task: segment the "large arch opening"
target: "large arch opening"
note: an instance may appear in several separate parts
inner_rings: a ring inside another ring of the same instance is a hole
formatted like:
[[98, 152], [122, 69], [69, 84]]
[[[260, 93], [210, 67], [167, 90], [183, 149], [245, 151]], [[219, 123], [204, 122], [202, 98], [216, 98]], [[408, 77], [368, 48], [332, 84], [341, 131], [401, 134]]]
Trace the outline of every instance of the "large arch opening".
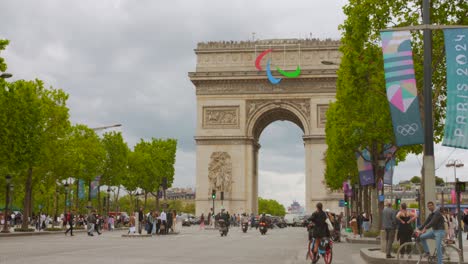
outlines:
[[257, 146], [254, 150], [253, 157], [254, 161], [253, 172], [252, 199], [254, 203], [254, 208], [258, 209], [258, 197], [265, 199], [275, 199], [287, 209], [290, 204], [297, 201], [305, 207], [305, 152], [303, 138], [304, 134], [308, 131], [307, 121], [299, 110], [294, 106], [286, 103], [278, 104], [273, 103], [265, 106], [253, 115], [248, 131], [253, 138]]
[[[284, 206], [288, 213], [288, 207], [292, 207], [290, 213], [297, 214], [304, 213], [305, 199], [305, 151], [302, 137], [304, 133], [296, 122], [284, 121], [274, 121], [265, 127], [259, 137], [259, 142], [261, 146], [258, 155], [258, 196], [264, 199], [272, 199], [277, 201]], [[293, 206], [291, 206], [293, 202], [298, 202]]]

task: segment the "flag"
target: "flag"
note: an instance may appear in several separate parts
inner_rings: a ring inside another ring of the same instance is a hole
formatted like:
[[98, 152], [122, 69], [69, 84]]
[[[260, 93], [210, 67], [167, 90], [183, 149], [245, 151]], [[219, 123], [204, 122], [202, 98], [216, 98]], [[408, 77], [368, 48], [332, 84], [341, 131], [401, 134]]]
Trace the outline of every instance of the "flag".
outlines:
[[356, 153], [357, 162], [359, 174], [360, 184], [362, 186], [371, 185], [375, 183], [373, 168], [371, 161], [371, 157], [370, 152], [366, 149], [361, 150], [361, 154], [357, 152]]
[[381, 33], [387, 96], [389, 102], [393, 128], [396, 140], [397, 146], [420, 144], [424, 144], [424, 134], [419, 110], [419, 106], [411, 46], [411, 35], [409, 31], [387, 31]]
[[99, 184], [99, 183], [101, 176], [96, 176], [96, 178], [91, 183], [91, 198], [95, 198], [97, 195]]
[[447, 97], [446, 116], [444, 133], [444, 137], [442, 145], [451, 147], [468, 149], [468, 50], [468, 28], [457, 28], [455, 29], [444, 29], [447, 70]]
[[85, 197], [85, 193], [84, 180], [80, 179], [78, 181], [78, 189], [79, 187], [78, 193], [79, 199], [84, 199]]

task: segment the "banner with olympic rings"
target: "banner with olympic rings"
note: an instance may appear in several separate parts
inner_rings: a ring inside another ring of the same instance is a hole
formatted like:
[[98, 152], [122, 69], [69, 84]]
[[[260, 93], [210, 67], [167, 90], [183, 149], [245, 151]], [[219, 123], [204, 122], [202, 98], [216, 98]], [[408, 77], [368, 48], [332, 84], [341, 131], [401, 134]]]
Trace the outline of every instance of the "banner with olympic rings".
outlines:
[[446, 115], [444, 137], [442, 145], [451, 147], [468, 149], [468, 50], [468, 29], [462, 28], [456, 29], [445, 29], [444, 32], [446, 55], [447, 71], [447, 98]]
[[382, 45], [386, 85], [387, 96], [389, 103], [395, 137], [397, 146], [424, 144], [424, 133], [421, 120], [415, 76], [412, 54], [411, 41], [411, 35], [409, 31], [389, 31], [387, 32], [381, 32]]

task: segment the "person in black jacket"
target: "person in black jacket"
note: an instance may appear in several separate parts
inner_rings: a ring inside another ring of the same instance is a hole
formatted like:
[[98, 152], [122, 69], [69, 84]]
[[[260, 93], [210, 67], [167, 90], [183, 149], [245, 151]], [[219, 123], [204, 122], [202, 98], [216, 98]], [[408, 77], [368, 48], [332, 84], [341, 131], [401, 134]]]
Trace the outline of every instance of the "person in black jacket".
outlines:
[[70, 227], [66, 230], [65, 235], [70, 231], [71, 236], [74, 236], [73, 233], [74, 210], [71, 210], [73, 211], [67, 213], [65, 217], [66, 224], [70, 225], [68, 226]]
[[467, 232], [467, 238], [466, 238], [468, 241], [468, 213], [465, 209], [465, 214], [464, 212], [462, 220], [464, 224], [464, 231]]
[[322, 238], [330, 236], [329, 235], [328, 227], [326, 223], [327, 216], [325, 212], [323, 211], [323, 207], [322, 203], [318, 202], [316, 206], [317, 209], [311, 216], [308, 220], [314, 225], [312, 233], [312, 237], [316, 239], [315, 240], [313, 251], [314, 255], [313, 263], [317, 262], [319, 258], [318, 251], [318, 247]]
[[[428, 257], [430, 254], [429, 248], [427, 244], [427, 239], [435, 239], [436, 241], [437, 254], [438, 260], [438, 264], [442, 264], [442, 241], [445, 236], [444, 218], [441, 213], [439, 208], [436, 210], [434, 203], [431, 201], [427, 203], [428, 209], [432, 212], [428, 217], [424, 223], [420, 228], [423, 234], [420, 236], [421, 242], [425, 252], [425, 256]], [[431, 232], [426, 230], [432, 228]]]

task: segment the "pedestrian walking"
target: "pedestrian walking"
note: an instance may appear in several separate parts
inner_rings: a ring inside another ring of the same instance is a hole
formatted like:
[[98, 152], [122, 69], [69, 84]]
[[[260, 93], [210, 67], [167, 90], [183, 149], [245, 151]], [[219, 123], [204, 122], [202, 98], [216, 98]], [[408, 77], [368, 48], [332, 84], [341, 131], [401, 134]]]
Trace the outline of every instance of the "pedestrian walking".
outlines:
[[93, 211], [88, 215], [87, 220], [87, 226], [88, 236], [94, 236], [94, 233], [93, 235], [95, 228], [96, 221], [96, 217]]
[[141, 206], [138, 212], [138, 233], [141, 234], [142, 232], [142, 226], [144, 218], [144, 214], [143, 209]]
[[173, 233], [173, 218], [172, 213], [170, 210], [167, 214], [167, 231], [166, 233], [170, 232], [169, 231], [170, 229]]
[[161, 213], [160, 217], [161, 219], [161, 223], [160, 232], [163, 234], [167, 234], [167, 215], [164, 209]]
[[464, 212], [462, 220], [464, 225], [464, 232], [467, 233], [467, 237], [466, 238], [468, 241], [468, 209], [465, 209]]
[[153, 226], [154, 222], [153, 213], [150, 211], [147, 216], [145, 228], [147, 232], [147, 234], [152, 234]]
[[205, 229], [205, 220], [204, 213], [202, 213], [200, 217], [200, 228], [199, 230]]
[[177, 215], [176, 210], [173, 210], [172, 213], [173, 222], [173, 226], [172, 229], [174, 233], [176, 233], [178, 229]]
[[132, 213], [131, 217], [130, 215], [129, 224], [129, 229], [128, 234], [134, 234], [136, 233], [136, 229], [135, 224], [136, 224], [135, 213]]
[[356, 214], [354, 211], [351, 217], [351, 221], [350, 219], [349, 223], [353, 232], [353, 237], [356, 238], [358, 234], [358, 224]]
[[391, 255], [391, 253], [393, 242], [395, 237], [396, 221], [396, 216], [395, 212], [392, 208], [392, 206], [391, 202], [387, 202], [386, 208], [383, 210], [382, 215], [382, 222], [386, 235], [385, 239], [386, 241], [386, 258], [395, 258], [395, 257]]
[[369, 232], [370, 228], [370, 220], [366, 213], [363, 213], [362, 225], [364, 233], [365, 232]]
[[[406, 203], [402, 203], [400, 206], [400, 211], [397, 213], [396, 218], [398, 224], [399, 222], [398, 229], [398, 233], [397, 240], [399, 240], [401, 246], [404, 243], [412, 241], [411, 236], [412, 238], [413, 230], [412, 223], [416, 221], [416, 216], [411, 212], [407, 211], [407, 207]], [[401, 253], [401, 257], [405, 254], [411, 252], [405, 252], [405, 249], [410, 250], [409, 248], [403, 248]]]
[[66, 227], [68, 227], [66, 231], [65, 232], [65, 237], [69, 231], [70, 233], [71, 234], [69, 235], [74, 236], [73, 233], [74, 215], [74, 210], [71, 211], [73, 212], [69, 212], [63, 217], [65, 218], [64, 221]]

